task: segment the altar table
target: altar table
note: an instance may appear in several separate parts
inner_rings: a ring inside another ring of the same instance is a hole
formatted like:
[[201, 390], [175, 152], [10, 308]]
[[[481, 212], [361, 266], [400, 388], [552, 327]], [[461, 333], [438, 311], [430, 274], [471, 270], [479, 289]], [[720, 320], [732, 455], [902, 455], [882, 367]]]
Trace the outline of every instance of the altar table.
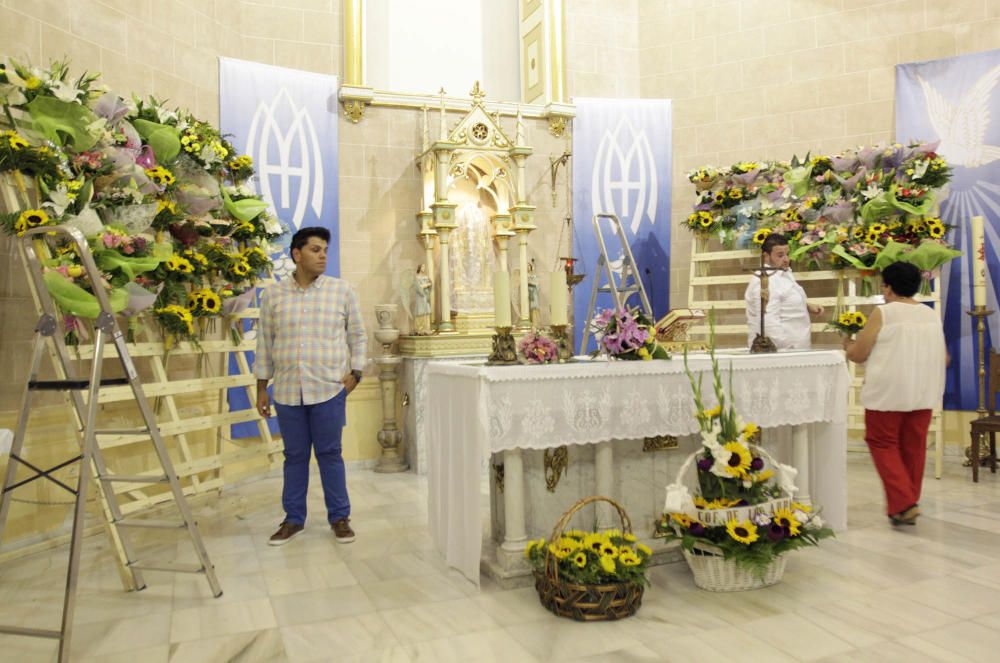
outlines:
[[[428, 365], [429, 470], [428, 475], [429, 523], [432, 537], [448, 563], [478, 585], [483, 533], [481, 514], [481, 479], [491, 454], [503, 453], [505, 530], [501, 548], [512, 556], [522, 551], [528, 538], [525, 534], [521, 450], [593, 444], [612, 453], [614, 441], [658, 435], [688, 436], [699, 432], [691, 389], [681, 356], [668, 361], [623, 361], [585, 360], [549, 366], [487, 366], [482, 363]], [[790, 425], [795, 432], [794, 463], [799, 469], [798, 494], [822, 506], [824, 519], [837, 531], [847, 528], [846, 456], [848, 373], [843, 352], [828, 350], [751, 355], [741, 352], [717, 352], [724, 385], [729, 389], [731, 367], [732, 394], [740, 416], [765, 430]], [[701, 376], [704, 407], [715, 406], [711, 366], [707, 354], [689, 355], [688, 364], [696, 377]], [[612, 485], [597, 466], [597, 489]]]

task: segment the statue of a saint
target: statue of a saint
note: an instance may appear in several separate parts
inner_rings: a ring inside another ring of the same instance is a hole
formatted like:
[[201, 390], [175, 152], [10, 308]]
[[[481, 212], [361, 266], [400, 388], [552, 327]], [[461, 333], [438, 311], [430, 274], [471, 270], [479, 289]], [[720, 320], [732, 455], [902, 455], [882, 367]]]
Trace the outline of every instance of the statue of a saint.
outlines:
[[528, 277], [527, 275], [528, 286], [529, 318], [532, 326], [538, 326], [540, 317], [540, 300], [539, 279], [538, 275], [534, 272], [534, 259], [528, 264]]
[[433, 284], [426, 272], [424, 264], [420, 264], [417, 269], [412, 286], [414, 327], [413, 334], [418, 335], [427, 335], [431, 333], [431, 320]]

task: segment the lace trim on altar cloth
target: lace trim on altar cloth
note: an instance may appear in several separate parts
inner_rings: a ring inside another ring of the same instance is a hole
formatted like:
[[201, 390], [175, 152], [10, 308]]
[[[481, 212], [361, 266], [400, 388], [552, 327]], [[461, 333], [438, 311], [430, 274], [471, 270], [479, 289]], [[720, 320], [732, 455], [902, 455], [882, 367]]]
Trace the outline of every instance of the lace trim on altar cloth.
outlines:
[[[673, 359], [666, 361], [638, 361], [577, 358], [566, 364], [550, 365], [488, 366], [482, 361], [457, 364], [430, 364], [433, 373], [482, 378], [489, 383], [579, 379], [593, 380], [612, 377], [669, 375], [684, 372], [683, 358], [676, 354]], [[819, 351], [800, 351], [769, 354], [728, 353], [724, 351], [717, 352], [721, 370], [725, 373], [731, 368], [736, 372], [799, 368], [847, 366], [843, 351], [823, 350]], [[707, 353], [690, 354], [687, 362], [694, 373], [711, 372], [711, 365]]]

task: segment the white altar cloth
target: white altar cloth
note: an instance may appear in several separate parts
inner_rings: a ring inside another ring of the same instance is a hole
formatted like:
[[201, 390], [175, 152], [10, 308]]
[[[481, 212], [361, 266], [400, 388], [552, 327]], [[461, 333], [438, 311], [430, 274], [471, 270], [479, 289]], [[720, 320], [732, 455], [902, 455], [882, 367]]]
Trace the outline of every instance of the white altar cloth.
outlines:
[[[482, 540], [480, 479], [491, 454], [517, 448], [540, 449], [659, 435], [690, 435], [698, 432], [691, 390], [681, 356], [669, 361], [583, 361], [553, 366], [496, 366], [436, 363], [429, 364], [429, 524], [432, 537], [449, 564], [477, 583], [479, 575]], [[847, 501], [846, 476], [847, 403], [849, 376], [842, 351], [783, 352], [774, 354], [732, 354], [716, 353], [727, 390], [732, 366], [732, 390], [737, 410], [744, 419], [767, 429], [780, 426], [812, 424], [811, 468], [798, 468], [809, 473], [812, 500], [823, 507], [824, 518], [836, 530], [846, 529]], [[706, 408], [715, 405], [710, 359], [704, 354], [688, 357], [692, 373], [703, 376], [702, 393]]]

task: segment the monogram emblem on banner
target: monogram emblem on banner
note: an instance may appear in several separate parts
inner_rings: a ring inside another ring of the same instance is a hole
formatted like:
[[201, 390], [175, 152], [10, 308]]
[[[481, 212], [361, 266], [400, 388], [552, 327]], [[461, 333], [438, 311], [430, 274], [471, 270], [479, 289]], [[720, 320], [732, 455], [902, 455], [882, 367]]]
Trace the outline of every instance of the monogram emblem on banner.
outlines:
[[[616, 213], [624, 225], [630, 228], [632, 235], [636, 234], [645, 216], [651, 224], [655, 224], [656, 215], [658, 182], [654, 155], [645, 131], [636, 129], [627, 117], [622, 117], [613, 130], [604, 130], [593, 162], [591, 195], [594, 213]], [[635, 205], [631, 205], [633, 192], [635, 192]], [[616, 193], [620, 204], [616, 205]]]
[[[324, 175], [320, 146], [314, 124], [307, 109], [299, 107], [285, 88], [281, 88], [270, 103], [260, 102], [254, 114], [248, 134], [246, 153], [253, 157], [257, 170], [260, 193], [274, 204], [281, 217], [290, 221], [294, 229], [300, 228], [308, 207], [318, 220], [322, 213], [324, 193]], [[297, 181], [298, 187], [293, 186], [293, 180]]]

